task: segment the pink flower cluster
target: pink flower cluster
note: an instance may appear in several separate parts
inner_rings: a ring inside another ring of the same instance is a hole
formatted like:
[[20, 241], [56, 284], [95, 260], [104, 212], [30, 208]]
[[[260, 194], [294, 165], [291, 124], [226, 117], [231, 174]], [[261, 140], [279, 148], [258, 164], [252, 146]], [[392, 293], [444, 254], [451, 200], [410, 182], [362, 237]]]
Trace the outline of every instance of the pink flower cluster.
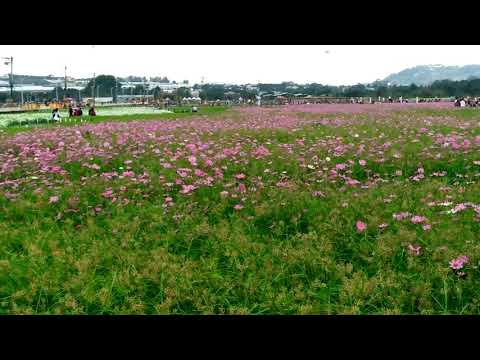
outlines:
[[466, 263], [470, 260], [469, 259], [467, 256], [463, 255], [457, 258], [452, 260], [449, 262], [450, 266], [451, 269], [456, 270], [462, 269], [465, 263]]

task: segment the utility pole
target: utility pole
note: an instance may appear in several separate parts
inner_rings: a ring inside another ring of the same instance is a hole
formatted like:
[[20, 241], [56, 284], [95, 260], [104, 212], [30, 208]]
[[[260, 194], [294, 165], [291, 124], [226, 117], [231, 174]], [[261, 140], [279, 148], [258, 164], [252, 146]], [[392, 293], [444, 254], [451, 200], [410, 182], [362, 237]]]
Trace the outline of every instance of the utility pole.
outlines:
[[21, 88], [20, 86], [21, 94], [21, 103], [23, 107], [24, 104], [23, 89], [23, 77], [21, 80]]
[[94, 108], [95, 104], [95, 74], [94, 72], [93, 77], [92, 90], [93, 106]]
[[13, 85], [14, 87], [13, 80], [13, 57], [7, 58], [9, 57], [6, 57], [2, 58], [8, 60], [3, 64], [8, 65], [12, 66], [11, 67], [10, 80], [10, 96], [12, 99], [13, 101]]
[[67, 91], [67, 66], [65, 66], [65, 86], [64, 90]]

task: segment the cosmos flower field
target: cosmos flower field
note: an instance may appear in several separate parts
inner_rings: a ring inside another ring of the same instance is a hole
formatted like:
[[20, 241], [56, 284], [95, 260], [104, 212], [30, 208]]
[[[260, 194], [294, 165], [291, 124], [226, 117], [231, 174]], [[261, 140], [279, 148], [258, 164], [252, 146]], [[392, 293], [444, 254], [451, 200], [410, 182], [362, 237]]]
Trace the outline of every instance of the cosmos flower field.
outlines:
[[0, 131], [0, 313], [7, 314], [479, 314], [480, 302], [480, 109], [454, 109], [452, 104], [436, 104], [313, 105], [278, 108], [231, 108], [221, 114], [154, 120], [110, 121], [63, 126], [53, 125], [13, 132]]

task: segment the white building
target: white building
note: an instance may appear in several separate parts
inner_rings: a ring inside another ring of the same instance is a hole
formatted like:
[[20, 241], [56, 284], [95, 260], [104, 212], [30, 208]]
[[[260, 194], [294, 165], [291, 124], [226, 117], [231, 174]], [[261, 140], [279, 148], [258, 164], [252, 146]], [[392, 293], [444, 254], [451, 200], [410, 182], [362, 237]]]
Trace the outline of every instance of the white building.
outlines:
[[154, 82], [148, 81], [146, 82], [126, 82], [122, 84], [122, 88], [125, 89], [136, 88], [134, 87], [138, 86], [147, 87], [145, 88], [149, 91], [153, 91], [156, 87], [160, 88], [163, 92], [168, 93], [172, 93], [179, 88], [184, 87], [191, 88], [191, 86], [185, 83], [168, 83]]

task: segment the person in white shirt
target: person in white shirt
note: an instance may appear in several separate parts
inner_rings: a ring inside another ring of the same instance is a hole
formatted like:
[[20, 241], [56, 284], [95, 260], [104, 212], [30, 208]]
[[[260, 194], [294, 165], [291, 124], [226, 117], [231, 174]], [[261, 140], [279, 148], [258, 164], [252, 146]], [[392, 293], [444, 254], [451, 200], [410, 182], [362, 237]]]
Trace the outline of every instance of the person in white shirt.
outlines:
[[52, 113], [52, 120], [55, 121], [59, 121], [61, 117], [59, 111], [59, 110], [57, 107]]

